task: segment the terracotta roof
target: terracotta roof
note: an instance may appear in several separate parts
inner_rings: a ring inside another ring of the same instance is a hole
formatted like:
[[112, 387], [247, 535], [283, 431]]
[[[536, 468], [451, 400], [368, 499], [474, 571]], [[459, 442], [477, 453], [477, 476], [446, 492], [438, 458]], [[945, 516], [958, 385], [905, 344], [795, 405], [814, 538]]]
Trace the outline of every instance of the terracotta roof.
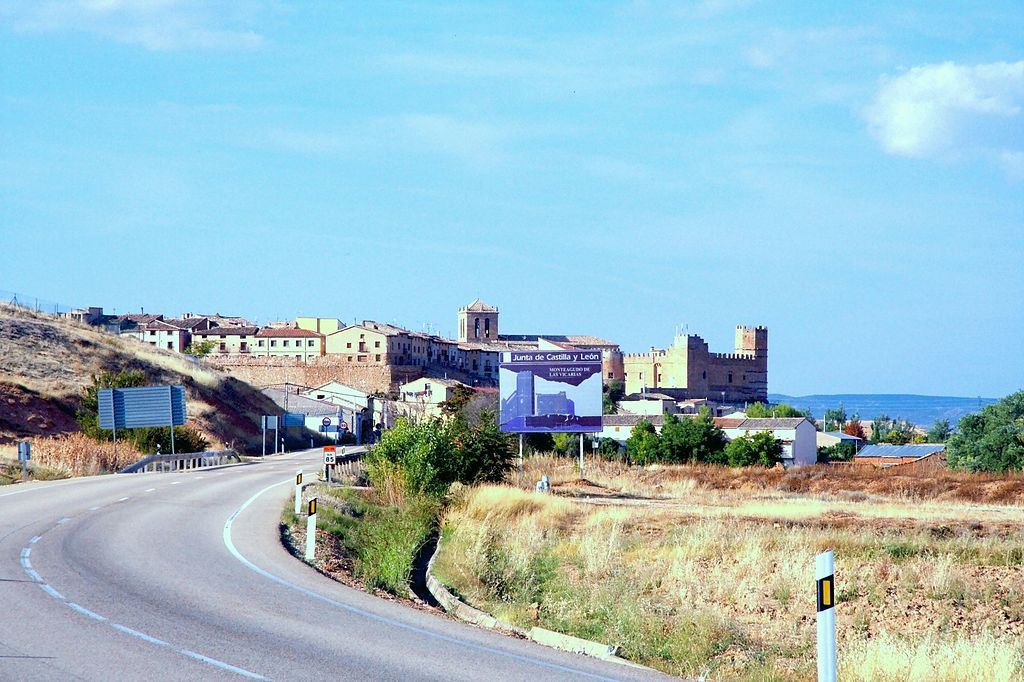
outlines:
[[465, 308], [466, 311], [475, 312], [498, 312], [497, 308], [484, 303], [481, 299], [477, 298]]
[[204, 317], [194, 317], [196, 318], [178, 319], [169, 319], [161, 320], [165, 323], [181, 329], [188, 329], [193, 330], [197, 327], [202, 326], [208, 323], [208, 319]]
[[225, 326], [204, 330], [196, 331], [194, 335], [202, 337], [211, 336], [215, 337], [223, 335], [228, 336], [253, 336], [257, 335], [260, 329], [254, 326], [237, 327]]
[[714, 418], [714, 424], [720, 428], [737, 428], [746, 420], [740, 418]]
[[321, 335], [311, 330], [291, 328], [262, 328], [256, 335], [259, 337], [274, 337], [279, 338], [283, 337], [288, 338], [296, 337], [309, 338], [320, 338]]
[[803, 417], [797, 418], [748, 418], [743, 420], [736, 428], [747, 429], [790, 429], [794, 428], [802, 422], [810, 421]]

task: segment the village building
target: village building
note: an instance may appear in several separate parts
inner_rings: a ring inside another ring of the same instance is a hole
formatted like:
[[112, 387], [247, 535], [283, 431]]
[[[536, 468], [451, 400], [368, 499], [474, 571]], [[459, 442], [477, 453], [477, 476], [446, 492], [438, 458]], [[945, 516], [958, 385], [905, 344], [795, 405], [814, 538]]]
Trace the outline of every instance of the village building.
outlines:
[[273, 357], [291, 357], [306, 362], [311, 359], [320, 357], [324, 351], [324, 337], [319, 333], [305, 329], [289, 328], [261, 328], [257, 334], [255, 345], [250, 347], [250, 351], [254, 356]]

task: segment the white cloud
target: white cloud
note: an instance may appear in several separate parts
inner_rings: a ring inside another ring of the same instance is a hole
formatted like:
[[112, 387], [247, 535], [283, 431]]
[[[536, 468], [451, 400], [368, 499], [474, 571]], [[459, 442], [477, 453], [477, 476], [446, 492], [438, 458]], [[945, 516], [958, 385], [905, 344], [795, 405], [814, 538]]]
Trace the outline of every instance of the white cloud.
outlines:
[[49, 33], [76, 31], [91, 33], [120, 42], [139, 45], [151, 50], [200, 49], [252, 49], [260, 46], [264, 40], [259, 34], [245, 26], [257, 5], [251, 4], [236, 10], [225, 10], [223, 5], [192, 0], [9, 0], [0, 3], [0, 20], [24, 32]]
[[883, 76], [874, 102], [865, 112], [872, 131], [887, 152], [908, 157], [939, 159], [987, 157], [1014, 175], [1020, 167], [1024, 149], [1024, 117], [1020, 114], [1024, 103], [1024, 61], [966, 66], [950, 62], [915, 67], [897, 76]]

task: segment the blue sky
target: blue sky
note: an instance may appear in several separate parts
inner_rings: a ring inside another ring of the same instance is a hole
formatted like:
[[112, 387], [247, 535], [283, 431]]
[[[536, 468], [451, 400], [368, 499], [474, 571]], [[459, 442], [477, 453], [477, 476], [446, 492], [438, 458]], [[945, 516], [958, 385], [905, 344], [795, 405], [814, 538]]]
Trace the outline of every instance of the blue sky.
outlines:
[[168, 0], [0, 1], [0, 289], [75, 305], [178, 313], [188, 310], [248, 315], [262, 322], [298, 314], [380, 319], [454, 335], [456, 308], [479, 296], [500, 308], [505, 333], [589, 333], [615, 340], [628, 352], [669, 344], [678, 324], [705, 337], [714, 350], [730, 350], [736, 324], [769, 325], [771, 392], [891, 392], [999, 396], [1024, 387], [1024, 10], [1020, 2], [811, 4], [712, 0], [694, 3], [335, 3], [210, 3]]

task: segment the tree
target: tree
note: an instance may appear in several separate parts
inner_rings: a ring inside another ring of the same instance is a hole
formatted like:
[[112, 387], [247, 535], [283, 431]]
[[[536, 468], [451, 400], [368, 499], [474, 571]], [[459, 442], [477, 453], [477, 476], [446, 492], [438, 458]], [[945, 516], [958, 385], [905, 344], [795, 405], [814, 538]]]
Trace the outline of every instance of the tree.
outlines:
[[482, 412], [476, 424], [468, 429], [460, 440], [459, 456], [461, 464], [460, 469], [456, 474], [457, 480], [469, 484], [502, 482], [508, 473], [514, 466], [516, 455], [512, 437], [508, 434], [501, 432], [495, 414]]
[[914, 424], [906, 420], [898, 420], [891, 420], [887, 433], [884, 438], [884, 442], [889, 444], [902, 445], [914, 442], [918, 439], [919, 435]]
[[723, 455], [726, 439], [723, 432], [715, 425], [710, 413], [706, 408], [695, 418], [685, 417], [681, 420], [674, 414], [666, 414], [659, 445], [659, 461], [678, 463], [723, 463], [725, 459]]
[[876, 444], [883, 442], [892, 429], [894, 420], [890, 419], [887, 415], [883, 413], [875, 417], [872, 421], [872, 432], [869, 443]]
[[958, 431], [949, 438], [947, 445], [948, 462], [951, 468], [972, 471], [1019, 471], [1024, 469], [1024, 391], [1019, 391], [1004, 398], [996, 403], [986, 406], [981, 412], [967, 415], [959, 420]]
[[867, 437], [863, 427], [859, 419], [855, 418], [851, 420], [843, 427], [842, 432], [845, 434], [857, 437], [863, 440], [867, 440]]
[[461, 412], [469, 403], [475, 394], [470, 387], [461, 384], [456, 386], [453, 391], [452, 397], [440, 403], [439, 408], [444, 415], [453, 416]]
[[928, 442], [937, 443], [945, 442], [949, 439], [953, 432], [949, 420], [945, 419], [937, 419], [931, 428], [928, 432], [927, 437]]
[[752, 436], [748, 434], [734, 439], [725, 446], [725, 457], [730, 466], [739, 467], [759, 465], [767, 468], [772, 467], [781, 461], [782, 449], [781, 442], [776, 439], [770, 431], [761, 431]]
[[617, 403], [624, 395], [624, 383], [619, 380], [612, 380], [603, 386], [603, 414], [617, 414]]
[[192, 355], [198, 358], [205, 358], [215, 349], [216, 343], [212, 340], [208, 339], [197, 343], [194, 341], [185, 348], [183, 352], [186, 354]]
[[855, 443], [845, 442], [840, 442], [828, 447], [822, 446], [817, 449], [817, 462], [822, 463], [832, 461], [849, 461], [853, 459], [857, 449]]
[[823, 431], [829, 431], [840, 430], [847, 424], [847, 415], [841, 402], [838, 408], [825, 410], [823, 416]]
[[781, 403], [774, 405], [766, 405], [760, 402], [756, 402], [744, 409], [747, 416], [751, 418], [792, 418], [805, 417], [813, 421], [812, 412], [808, 409], [800, 410], [785, 403]]
[[653, 425], [648, 420], [641, 420], [634, 426], [626, 443], [627, 453], [631, 461], [638, 464], [647, 464], [659, 461], [660, 439]]

